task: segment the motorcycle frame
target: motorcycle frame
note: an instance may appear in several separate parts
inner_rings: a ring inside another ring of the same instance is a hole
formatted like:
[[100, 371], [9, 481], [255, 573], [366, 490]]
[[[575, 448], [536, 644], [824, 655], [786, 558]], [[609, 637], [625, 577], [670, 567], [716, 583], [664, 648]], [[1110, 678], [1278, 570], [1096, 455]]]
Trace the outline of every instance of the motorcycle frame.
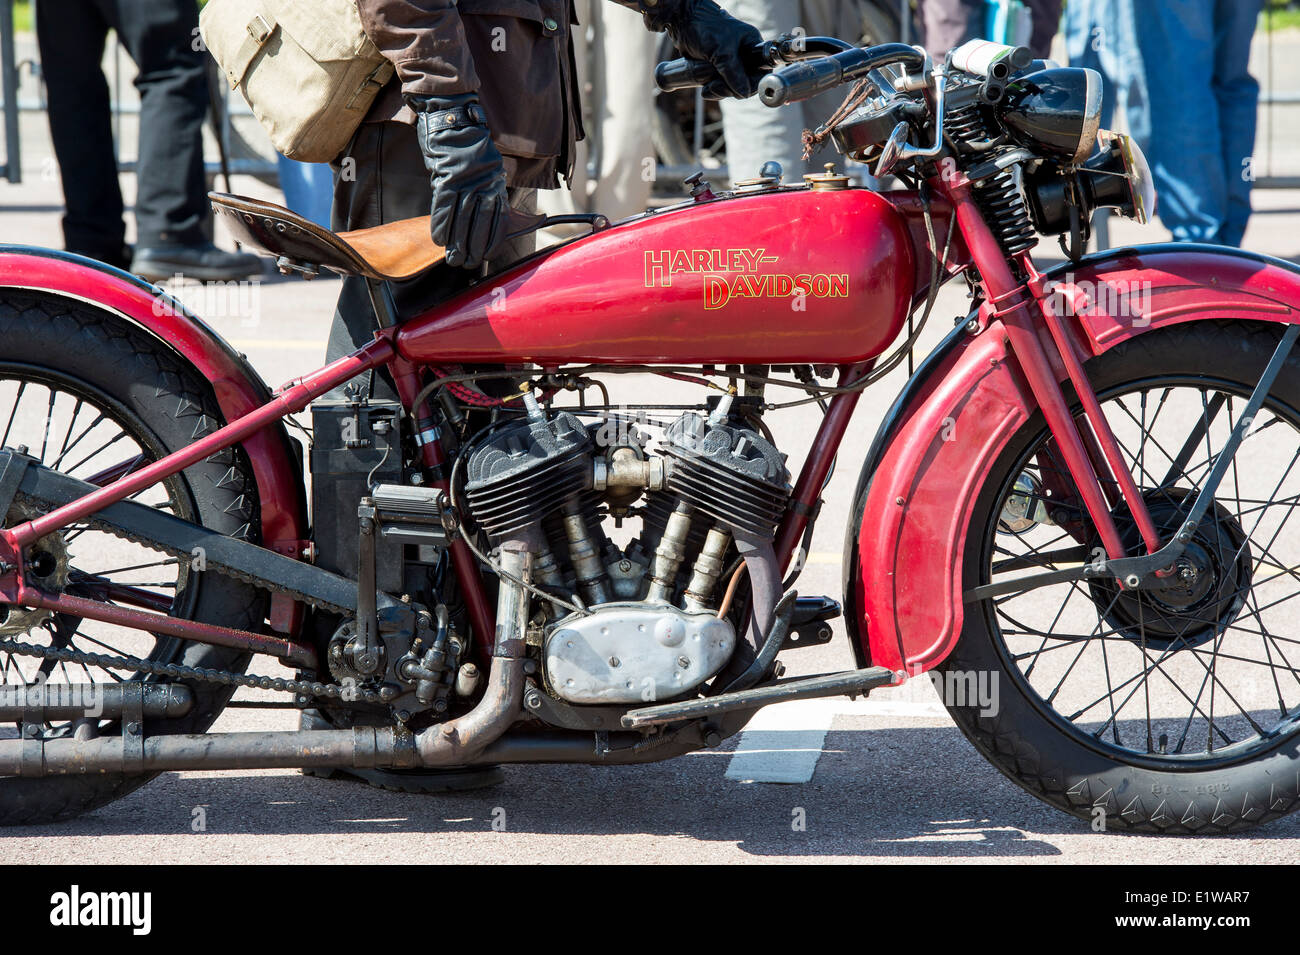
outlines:
[[[931, 179], [932, 211], [937, 220], [955, 215], [962, 245], [956, 259], [973, 267], [982, 286], [982, 302], [976, 320], [982, 330], [995, 325], [1006, 335], [1007, 351], [1027, 383], [1028, 393], [1047, 418], [1074, 481], [1112, 559], [1125, 556], [1103, 483], [1117, 484], [1138, 521], [1149, 554], [1159, 549], [1161, 543], [1082, 368], [1073, 334], [1051, 308], [1045, 281], [1026, 252], [1016, 257], [1028, 280], [1017, 281], [1001, 248], [972, 197], [970, 181], [961, 175]], [[382, 326], [373, 340], [358, 350], [278, 389], [269, 399], [192, 444], [45, 515], [0, 532], [0, 598], [20, 606], [49, 607], [52, 596], [29, 587], [23, 581], [23, 550], [30, 544], [238, 443], [258, 440], [266, 429], [356, 376], [386, 365], [390, 369], [400, 398], [413, 420], [427, 481], [448, 490], [447, 453], [440, 440], [427, 438], [435, 418], [431, 406], [413, 407], [423, 382], [420, 369], [402, 357], [402, 337], [424, 324], [419, 318], [407, 325], [383, 321], [387, 296], [375, 297]], [[787, 565], [814, 512], [824, 483], [861, 393], [857, 390], [833, 395], [794, 487], [791, 500], [777, 533], [776, 554], [782, 566]], [[287, 657], [285, 640], [91, 601], [78, 601], [79, 615], [137, 629], [168, 633], [202, 642]], [[475, 634], [495, 633], [494, 615], [476, 559], [459, 537], [452, 544], [453, 564]], [[1069, 380], [1083, 403], [1087, 430], [1082, 432], [1069, 412], [1060, 382]], [[841, 387], [871, 370], [873, 359], [839, 366]], [[714, 355], [700, 362], [720, 363], [726, 360]], [[868, 658], [876, 656], [864, 645]]]

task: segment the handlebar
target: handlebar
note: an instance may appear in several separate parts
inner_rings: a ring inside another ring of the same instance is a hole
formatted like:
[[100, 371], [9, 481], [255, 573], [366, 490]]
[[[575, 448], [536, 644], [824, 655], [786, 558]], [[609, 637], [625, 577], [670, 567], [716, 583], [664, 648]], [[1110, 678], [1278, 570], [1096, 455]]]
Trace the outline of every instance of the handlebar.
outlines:
[[[742, 58], [751, 74], [768, 70], [758, 87], [758, 96], [766, 106], [776, 107], [808, 99], [839, 86], [867, 77], [884, 96], [930, 90], [928, 109], [933, 118], [934, 143], [925, 148], [907, 142], [908, 127], [900, 122], [891, 138], [894, 155], [892, 162], [931, 158], [943, 151], [945, 103], [950, 70], [985, 79], [979, 95], [985, 95], [995, 85], [999, 96], [1006, 80], [1033, 66], [1028, 49], [972, 40], [950, 53], [943, 63], [931, 65], [923, 49], [895, 42], [860, 48], [834, 38], [789, 36], [761, 43], [742, 51]], [[670, 91], [706, 86], [720, 77], [708, 62], [681, 59], [659, 64], [655, 78], [661, 90]], [[883, 72], [884, 68], [901, 64], [908, 73], [900, 79]], [[957, 84], [966, 90], [968, 79]]]
[[787, 65], [773, 72], [759, 83], [759, 97], [766, 106], [775, 107], [808, 99], [886, 66], [899, 63], [918, 68], [924, 67], [925, 56], [921, 51], [901, 43], [887, 43], [867, 48], [853, 48], [811, 61]]
[[710, 62], [681, 58], [670, 61], [662, 62], [657, 65], [654, 76], [657, 87], [664, 92], [672, 92], [706, 86], [720, 76]]
[[[789, 35], [776, 40], [764, 41], [742, 50], [741, 57], [746, 69], [752, 73], [765, 72], [783, 64], [809, 57], [822, 57], [855, 49], [851, 44], [835, 38]], [[708, 61], [680, 58], [658, 64], [655, 71], [655, 83], [662, 92], [670, 92], [707, 86], [721, 77]]]

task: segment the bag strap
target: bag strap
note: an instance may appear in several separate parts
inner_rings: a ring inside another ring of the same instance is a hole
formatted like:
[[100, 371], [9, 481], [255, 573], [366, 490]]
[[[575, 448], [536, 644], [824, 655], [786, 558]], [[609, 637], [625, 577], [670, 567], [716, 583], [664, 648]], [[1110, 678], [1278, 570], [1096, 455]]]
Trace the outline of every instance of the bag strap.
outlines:
[[278, 25], [273, 15], [265, 12], [254, 16], [246, 26], [246, 36], [226, 69], [226, 76], [231, 89], [235, 89], [242, 81], [252, 61], [270, 39]]

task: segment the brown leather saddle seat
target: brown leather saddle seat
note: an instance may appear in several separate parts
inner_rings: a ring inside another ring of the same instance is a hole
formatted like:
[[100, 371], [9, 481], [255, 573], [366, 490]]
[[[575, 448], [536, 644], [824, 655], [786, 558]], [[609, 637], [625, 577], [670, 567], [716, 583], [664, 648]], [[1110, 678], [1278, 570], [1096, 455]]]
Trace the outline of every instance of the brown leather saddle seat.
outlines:
[[[444, 261], [445, 250], [431, 241], [429, 216], [411, 218], [365, 229], [334, 233], [275, 203], [242, 196], [213, 192], [208, 195], [215, 213], [243, 246], [275, 257], [282, 272], [299, 272], [309, 277], [320, 269], [382, 281], [402, 281], [418, 276]], [[512, 210], [506, 222], [511, 237], [534, 230], [547, 223], [546, 216], [521, 214]]]

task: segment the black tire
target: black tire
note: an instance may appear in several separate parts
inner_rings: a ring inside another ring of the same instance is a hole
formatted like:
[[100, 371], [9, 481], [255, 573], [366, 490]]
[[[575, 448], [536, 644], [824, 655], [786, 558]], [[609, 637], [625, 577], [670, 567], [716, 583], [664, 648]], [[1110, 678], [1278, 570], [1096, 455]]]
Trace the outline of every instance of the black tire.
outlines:
[[[136, 437], [157, 456], [180, 449], [225, 423], [208, 382], [159, 341], [114, 315], [49, 294], [4, 289], [0, 294], [0, 366], [77, 383], [143, 433]], [[66, 820], [117, 799], [140, 787], [156, 774], [118, 775], [36, 778], [0, 777], [0, 825], [26, 825]], [[238, 447], [213, 456], [183, 471], [178, 484], [189, 498], [187, 507], [203, 526], [245, 539], [261, 538], [256, 485], [246, 454]], [[265, 615], [266, 593], [212, 571], [187, 574], [172, 611], [191, 619], [243, 629], [258, 629]], [[145, 721], [145, 734], [203, 732], [213, 723], [231, 697], [234, 688], [196, 682], [194, 706], [185, 717]], [[162, 637], [150, 658], [184, 665], [242, 671], [249, 661], [246, 653]]]
[[[1107, 829], [1177, 834], [1234, 832], [1276, 819], [1300, 807], [1300, 706], [1287, 702], [1300, 678], [1268, 656], [1278, 688], [1276, 727], [1231, 747], [1218, 737], [1211, 702], [1204, 750], [1182, 746], [1189, 729], [1170, 751], [1168, 733], [1153, 747], [1151, 702], [1146, 703], [1145, 732], [1132, 733], [1134, 711], [1114, 708], [1124, 671], [1110, 673], [1116, 654], [1132, 654], [1139, 640], [1145, 682], [1192, 654], [1217, 682], [1214, 667], [1236, 630], [1251, 614], [1224, 603], [1208, 630], [1219, 635], [1210, 651], [1190, 622], [1177, 639], [1149, 645], [1146, 626], [1123, 625], [1107, 636], [1116, 614], [1114, 597], [1104, 609], [1098, 591], [1082, 591], [1104, 624], [1095, 631], [1102, 653], [1112, 638], [1104, 675], [1112, 709], [1099, 731], [1095, 722], [1106, 710], [1084, 718], [1074, 701], [1060, 702], [1067, 679], [1100, 678], [1094, 661], [1072, 669], [1046, 694], [1065, 662], [1062, 658], [1031, 674], [1041, 658], [1029, 652], [1013, 653], [1008, 647], [1031, 632], [1033, 642], [1046, 630], [1025, 630], [1016, 622], [1031, 614], [999, 610], [994, 599], [967, 605], [960, 643], [938, 670], [951, 689], [987, 671], [1000, 683], [998, 706], [948, 698], [944, 701], [963, 734], [1008, 778], [1046, 803]], [[1200, 321], [1144, 334], [1087, 363], [1088, 375], [1103, 402], [1131, 398], [1143, 382], [1186, 379], [1248, 397], [1282, 332], [1277, 324]], [[1003, 515], [1009, 491], [1041, 450], [1046, 424], [1038, 413], [1019, 430], [997, 461], [976, 503], [968, 535], [963, 590], [988, 582], [996, 551], [990, 540], [1002, 540], [1000, 554], [1014, 551], [993, 527]], [[1300, 439], [1300, 355], [1293, 352], [1264, 408], [1284, 426], [1271, 433], [1287, 455]], [[1076, 664], [1094, 637], [1062, 633], [1061, 646], [1078, 647]], [[1206, 706], [1200, 694], [1189, 699], [1187, 726], [1206, 717]], [[1253, 591], [1267, 582], [1258, 575], [1245, 585]], [[1265, 645], [1271, 632], [1256, 609]], [[1146, 684], [1164, 694], [1170, 679]], [[1280, 645], [1287, 647], [1300, 631], [1294, 626]], [[1064, 602], [1052, 625], [1070, 631], [1061, 620]], [[1056, 510], [1058, 525], [1067, 526], [1067, 512]], [[1163, 478], [1144, 486], [1172, 488]], [[1240, 602], [1262, 606], [1247, 592]], [[1135, 540], [1129, 553], [1141, 551]]]

